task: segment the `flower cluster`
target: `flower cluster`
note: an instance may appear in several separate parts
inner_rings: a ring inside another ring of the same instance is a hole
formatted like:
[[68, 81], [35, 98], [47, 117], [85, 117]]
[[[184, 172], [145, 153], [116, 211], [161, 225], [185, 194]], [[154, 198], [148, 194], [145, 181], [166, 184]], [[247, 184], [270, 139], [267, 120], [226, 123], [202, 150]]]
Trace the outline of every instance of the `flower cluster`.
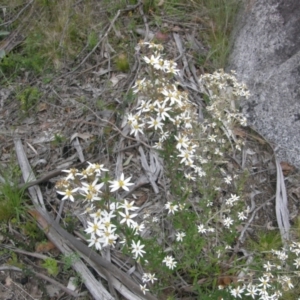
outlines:
[[[103, 165], [88, 163], [90, 165], [85, 169], [81, 171], [76, 169], [64, 170], [67, 174], [66, 178], [60, 181], [56, 185], [58, 193], [63, 196], [62, 200], [69, 200], [73, 202], [78, 198], [85, 204], [84, 211], [89, 214], [90, 220], [87, 220], [87, 225], [85, 232], [90, 235], [89, 244], [90, 247], [94, 246], [98, 250], [108, 246], [114, 246], [119, 236], [116, 232], [118, 227], [114, 224], [115, 219], [118, 219], [119, 224], [126, 224], [126, 226], [133, 230], [136, 236], [144, 229], [144, 223], [138, 223], [134, 220], [137, 214], [133, 213], [139, 208], [134, 205], [134, 201], [130, 202], [125, 199], [116, 203], [108, 204], [106, 200], [101, 198], [102, 190], [104, 186], [104, 182], [100, 182], [101, 180], [102, 172], [107, 172]], [[131, 177], [125, 179], [123, 172], [117, 180], [109, 181], [110, 185], [109, 187], [111, 193], [115, 192], [121, 189], [128, 191], [129, 187], [134, 184], [130, 182]], [[140, 244], [140, 240], [136, 243], [132, 241], [131, 249], [134, 257], [143, 256], [144, 250], [141, 249], [145, 246]], [[95, 207], [94, 201], [99, 202]]]
[[[298, 263], [299, 259], [297, 258], [300, 252], [300, 243], [292, 242], [289, 249], [283, 250], [272, 250], [271, 253], [273, 256], [273, 265], [269, 260], [263, 265], [264, 271], [261, 277], [253, 277], [254, 273], [250, 273], [244, 278], [247, 279], [247, 283], [233, 287], [228, 288], [231, 294], [236, 298], [243, 298], [243, 295], [247, 296], [251, 296], [252, 299], [258, 299], [265, 300], [270, 299], [275, 300], [279, 299], [282, 295], [282, 291], [288, 291], [294, 288], [294, 285], [291, 277], [286, 274], [296, 274], [299, 272], [291, 270], [292, 266], [289, 265], [288, 260], [290, 255], [296, 254], [296, 258], [294, 260], [294, 266], [298, 269], [299, 265]], [[239, 282], [243, 282], [244, 280], [240, 278]], [[278, 273], [277, 277], [275, 277], [275, 273]]]

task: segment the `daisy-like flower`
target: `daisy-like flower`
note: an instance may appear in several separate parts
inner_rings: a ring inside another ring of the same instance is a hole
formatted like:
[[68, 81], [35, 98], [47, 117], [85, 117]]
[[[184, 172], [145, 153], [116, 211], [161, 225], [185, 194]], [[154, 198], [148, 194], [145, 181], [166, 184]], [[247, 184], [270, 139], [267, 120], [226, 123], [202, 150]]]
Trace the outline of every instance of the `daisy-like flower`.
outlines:
[[151, 274], [152, 273], [148, 273], [148, 278], [149, 280], [147, 281], [151, 281], [152, 285], [154, 282], [155, 281], [158, 279], [156, 278], [155, 277], [155, 273]]
[[121, 212], [118, 213], [124, 218], [120, 221], [120, 224], [125, 223], [125, 221], [128, 227], [132, 227], [134, 228], [136, 224], [136, 222], [131, 219], [137, 216], [137, 214], [132, 214], [130, 215], [127, 211], [125, 214]]
[[146, 284], [144, 285], [140, 285], [140, 288], [144, 295], [147, 291], [148, 291], [150, 290], [146, 288]]
[[85, 201], [89, 202], [98, 201], [102, 199], [95, 194], [91, 192], [87, 192], [87, 194], [82, 194], [81, 192], [81, 196], [82, 195], [85, 197], [84, 202], [87, 202]]
[[124, 189], [125, 191], [129, 191], [128, 185], [129, 186], [130, 186], [134, 184], [129, 182], [131, 178], [131, 177], [124, 179], [124, 173], [122, 173], [119, 180], [109, 181], [111, 183], [110, 188], [111, 188], [111, 192], [117, 191], [120, 188]]
[[223, 223], [225, 227], [229, 228], [233, 223], [233, 221], [230, 217], [226, 217], [228, 218], [223, 219]]
[[138, 256], [141, 256], [142, 257], [144, 253], [147, 253], [143, 250], [142, 250], [144, 247], [144, 245], [141, 245], [139, 240], [136, 244], [135, 241], [132, 241], [131, 247], [132, 249], [131, 251], [134, 256], [135, 260]]
[[163, 130], [162, 126], [165, 125], [161, 122], [161, 118], [159, 117], [158, 117], [155, 119], [151, 117], [150, 116], [151, 120], [148, 122], [147, 123], [149, 124], [149, 128], [154, 127], [155, 131], [156, 130], [159, 128], [162, 132]]
[[96, 250], [101, 250], [102, 248], [101, 242], [102, 244], [104, 240], [101, 238], [94, 235], [93, 234], [89, 240], [86, 240], [90, 243], [89, 244], [88, 246], [90, 247], [95, 246]]
[[74, 202], [74, 198], [73, 194], [77, 192], [78, 190], [78, 188], [76, 188], [72, 190], [71, 189], [67, 189], [64, 191], [58, 191], [56, 192], [64, 196], [62, 199], [62, 200], [66, 200], [68, 199], [73, 202]]
[[181, 150], [181, 148], [186, 148], [188, 147], [188, 143], [189, 141], [187, 137], [185, 136], [181, 136], [180, 133], [177, 137], [176, 135], [175, 138], [177, 141], [176, 149]]
[[82, 182], [82, 186], [81, 189], [84, 193], [88, 194], [89, 193], [96, 194], [102, 191], [101, 190], [101, 189], [104, 184], [103, 182], [99, 184], [97, 184], [98, 180], [97, 176], [96, 179], [92, 182], [94, 183], [88, 183]]
[[139, 124], [136, 122], [131, 125], [131, 130], [130, 134], [132, 135], [133, 134], [135, 136], [139, 135], [137, 134], [139, 133], [143, 134], [143, 129], [141, 129], [145, 126], [144, 125], [143, 123]]
[[229, 175], [227, 175], [224, 179], [224, 180], [226, 184], [230, 184], [232, 180], [232, 177]]
[[130, 211], [134, 211], [138, 209], [138, 207], [134, 206], [134, 201], [133, 201], [129, 203], [125, 198], [124, 200], [124, 204], [120, 204], [119, 203], [118, 208], [124, 208], [127, 214]]
[[95, 235], [102, 236], [102, 232], [103, 232], [101, 228], [102, 222], [97, 219], [95, 217], [94, 222], [87, 221], [88, 226], [85, 230], [85, 232], [92, 235], [92, 236]]
[[181, 157], [182, 157], [182, 158], [180, 162], [181, 163], [189, 163], [193, 164], [193, 159], [194, 155], [191, 152], [186, 150], [184, 151], [181, 150], [179, 155], [176, 156]]
[[173, 268], [175, 268], [177, 263], [172, 256], [166, 256], [163, 261], [163, 263], [165, 263], [168, 268], [173, 270]]
[[244, 212], [238, 212], [238, 219], [242, 221], [247, 219], [247, 217]]
[[197, 226], [199, 234], [200, 233], [206, 233], [207, 229], [206, 230], [203, 224], [201, 224]]
[[155, 112], [156, 110], [159, 116], [160, 116], [164, 122], [166, 117], [170, 119], [171, 120], [173, 120], [167, 112], [168, 111], [172, 109], [171, 107], [165, 107], [166, 105], [166, 103], [162, 103], [164, 104], [158, 104], [156, 109], [155, 107]]
[[267, 263], [262, 266], [266, 269], [267, 273], [268, 272], [272, 270], [272, 266], [273, 267], [275, 266], [269, 263], [271, 262], [267, 261]]
[[193, 177], [191, 173], [186, 174], [188, 173], [184, 173], [185, 177], [186, 178], [190, 180], [195, 181], [196, 179], [194, 176]]
[[88, 168], [92, 169], [97, 176], [100, 176], [101, 175], [101, 171], [108, 171], [108, 169], [105, 169], [103, 164], [93, 163], [88, 162], [89, 166]]
[[258, 286], [262, 288], [262, 289], [266, 289], [272, 285], [268, 284], [269, 280], [269, 277], [265, 277], [267, 276], [259, 278], [260, 283], [261, 282]]
[[254, 298], [255, 300], [255, 297], [257, 294], [256, 295], [257, 291], [257, 289], [254, 285], [250, 285], [247, 287], [247, 291], [248, 293], [244, 295], [249, 296], [251, 296], [253, 300]]
[[76, 176], [76, 175], [78, 172], [78, 170], [74, 168], [69, 169], [71, 170], [62, 170], [62, 172], [64, 172], [68, 173], [67, 178], [66, 176], [65, 180], [74, 180]]
[[102, 210], [100, 209], [98, 209], [95, 213], [91, 213], [90, 216], [92, 218], [96, 219], [100, 219], [101, 217]]
[[244, 290], [245, 289], [239, 286], [237, 286], [237, 287], [230, 290], [230, 293], [235, 297], [243, 298], [241, 296], [241, 295], [243, 292]]
[[139, 224], [136, 222], [135, 221], [133, 225], [132, 223], [132, 227], [135, 231], [134, 235], [138, 235], [140, 234], [138, 233], [143, 231], [145, 227], [144, 223]]
[[149, 64], [153, 65], [158, 64], [160, 57], [159, 55], [155, 57], [154, 55], [151, 55], [150, 59], [147, 57], [146, 56], [144, 57], [143, 58], [146, 63]]
[[296, 266], [296, 268], [297, 270], [299, 266], [300, 268], [300, 258], [298, 258], [293, 261], [296, 263], [292, 264]]
[[168, 202], [165, 204], [165, 208], [169, 210], [168, 214], [172, 213], [173, 215], [177, 210], [178, 212], [178, 205], [175, 205], [171, 203], [173, 202]]
[[212, 142], [216, 142], [217, 135], [209, 135], [208, 138], [208, 140]]
[[176, 234], [176, 240], [181, 242], [183, 240], [183, 236], [184, 237], [187, 235], [183, 232], [179, 232], [177, 233]]
[[163, 88], [162, 93], [165, 97], [165, 101], [169, 101], [171, 106], [175, 103], [179, 101], [178, 97], [178, 93], [175, 87], [174, 91], [168, 89], [164, 89]]

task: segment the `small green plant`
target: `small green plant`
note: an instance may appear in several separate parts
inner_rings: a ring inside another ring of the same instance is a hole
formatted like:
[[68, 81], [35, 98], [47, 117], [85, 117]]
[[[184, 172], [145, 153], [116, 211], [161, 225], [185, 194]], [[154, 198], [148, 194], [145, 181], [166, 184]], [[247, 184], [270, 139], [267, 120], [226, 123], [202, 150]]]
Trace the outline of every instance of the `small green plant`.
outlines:
[[63, 135], [59, 133], [55, 133], [54, 136], [54, 140], [51, 142], [53, 146], [57, 147], [61, 146], [65, 143], [66, 139]]
[[59, 268], [58, 264], [56, 260], [52, 258], [46, 258], [42, 264], [43, 267], [47, 270], [48, 274], [55, 277], [59, 272]]
[[8, 264], [22, 269], [23, 268], [23, 264], [19, 261], [17, 254], [13, 252], [11, 252], [10, 257], [9, 261], [8, 259]]
[[24, 189], [20, 189], [16, 180], [13, 179], [2, 173], [4, 180], [5, 181], [0, 183], [0, 221], [7, 221], [12, 218], [16, 218], [19, 223], [20, 217], [25, 214], [25, 208], [24, 204], [25, 200]]
[[62, 259], [63, 265], [63, 269], [65, 272], [69, 270], [76, 261], [78, 261], [79, 257], [78, 254], [74, 253], [73, 253], [69, 255], [66, 255], [62, 256], [61, 261]]
[[20, 101], [22, 110], [23, 111], [26, 113], [34, 106], [37, 104], [42, 94], [36, 87], [27, 87], [17, 94], [16, 98]]
[[116, 65], [118, 71], [124, 72], [128, 72], [129, 70], [129, 62], [127, 56], [125, 54], [121, 54], [119, 55], [118, 55], [115, 61]]

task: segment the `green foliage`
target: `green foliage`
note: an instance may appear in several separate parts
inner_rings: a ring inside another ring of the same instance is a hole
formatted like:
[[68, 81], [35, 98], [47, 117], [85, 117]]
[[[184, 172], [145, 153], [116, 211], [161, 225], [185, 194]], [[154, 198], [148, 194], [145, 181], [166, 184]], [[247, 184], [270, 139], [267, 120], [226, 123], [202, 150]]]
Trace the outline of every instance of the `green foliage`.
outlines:
[[25, 234], [26, 235], [30, 237], [35, 242], [41, 241], [44, 239], [45, 235], [43, 231], [37, 225], [36, 221], [28, 220], [27, 219], [25, 223], [20, 225], [20, 226], [23, 230]]
[[23, 268], [23, 264], [18, 260], [18, 257], [16, 253], [12, 252], [11, 251], [10, 258], [8, 261], [8, 264], [22, 269]]
[[16, 180], [14, 180], [6, 175], [8, 174], [1, 174], [4, 178], [5, 182], [0, 184], [0, 222], [7, 221], [12, 218], [16, 218], [19, 223], [20, 220], [20, 216], [24, 215], [25, 209], [24, 203], [25, 201], [24, 190], [20, 189]]
[[73, 253], [69, 255], [63, 255], [61, 258], [62, 261], [64, 265], [63, 264], [63, 269], [65, 272], [69, 270], [75, 262], [79, 260], [79, 258], [78, 254], [74, 253]]
[[53, 143], [51, 144], [57, 147], [59, 146], [63, 146], [62, 145], [66, 140], [66, 138], [62, 135], [58, 133], [55, 133], [54, 136], [54, 140], [50, 143]]
[[115, 62], [116, 64], [117, 70], [123, 72], [128, 72], [129, 70], [129, 62], [127, 56], [125, 54], [121, 54], [119, 55], [118, 55]]
[[30, 87], [30, 86], [20, 91], [16, 96], [17, 100], [19, 100], [20, 101], [22, 110], [27, 113], [31, 108], [37, 104], [42, 94], [36, 87]]
[[276, 230], [272, 231], [268, 231], [262, 230], [257, 233], [257, 236], [255, 240], [256, 241], [252, 240], [249, 241], [249, 245], [252, 251], [256, 251], [262, 253], [266, 253], [266, 255], [274, 249], [280, 249], [282, 246], [281, 236], [280, 235]]
[[59, 268], [58, 264], [56, 260], [52, 258], [46, 258], [42, 264], [43, 267], [47, 270], [48, 274], [55, 277], [59, 272]]
[[98, 36], [96, 32], [95, 31], [91, 31], [88, 36], [88, 50], [91, 50], [97, 45], [98, 41]]

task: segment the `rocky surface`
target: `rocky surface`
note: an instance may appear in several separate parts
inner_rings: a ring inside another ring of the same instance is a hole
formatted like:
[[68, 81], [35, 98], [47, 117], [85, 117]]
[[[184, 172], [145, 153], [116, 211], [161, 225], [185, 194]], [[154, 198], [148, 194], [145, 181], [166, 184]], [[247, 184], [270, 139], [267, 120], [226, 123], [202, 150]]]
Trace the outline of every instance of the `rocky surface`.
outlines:
[[232, 39], [233, 45], [227, 70], [236, 70], [239, 79], [245, 82], [248, 86], [252, 96], [241, 105], [249, 120], [249, 124], [273, 144], [281, 161], [288, 161], [300, 169], [300, 0], [253, 0], [245, 2], [238, 15], [235, 32]]

